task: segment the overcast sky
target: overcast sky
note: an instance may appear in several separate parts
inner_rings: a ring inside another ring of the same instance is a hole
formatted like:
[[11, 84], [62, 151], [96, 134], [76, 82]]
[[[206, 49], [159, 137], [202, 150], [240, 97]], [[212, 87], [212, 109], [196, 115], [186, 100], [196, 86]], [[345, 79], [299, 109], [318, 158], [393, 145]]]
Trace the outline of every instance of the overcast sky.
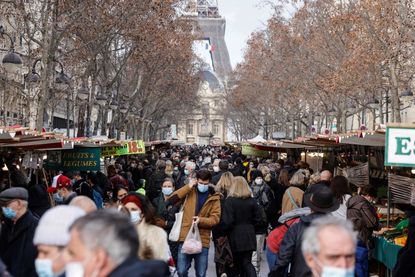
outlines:
[[270, 7], [261, 4], [261, 0], [218, 0], [220, 14], [226, 19], [227, 26], [225, 39], [230, 54], [231, 62], [233, 67], [243, 59], [243, 52], [246, 46], [246, 43], [251, 33], [256, 30], [264, 29], [268, 18], [271, 16], [272, 11]]

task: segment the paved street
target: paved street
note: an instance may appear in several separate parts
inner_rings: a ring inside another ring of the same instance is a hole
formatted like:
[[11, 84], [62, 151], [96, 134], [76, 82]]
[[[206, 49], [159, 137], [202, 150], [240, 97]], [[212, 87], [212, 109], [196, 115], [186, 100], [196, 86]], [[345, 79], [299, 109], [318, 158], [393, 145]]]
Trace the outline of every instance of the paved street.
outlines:
[[[214, 247], [212, 242], [210, 249], [209, 250], [209, 261], [208, 268], [207, 277], [216, 277], [215, 267], [214, 258]], [[268, 266], [266, 261], [265, 254], [263, 254], [263, 257], [261, 265], [260, 277], [266, 277], [268, 274]], [[193, 265], [189, 275], [190, 276], [195, 276], [195, 271], [194, 273]]]

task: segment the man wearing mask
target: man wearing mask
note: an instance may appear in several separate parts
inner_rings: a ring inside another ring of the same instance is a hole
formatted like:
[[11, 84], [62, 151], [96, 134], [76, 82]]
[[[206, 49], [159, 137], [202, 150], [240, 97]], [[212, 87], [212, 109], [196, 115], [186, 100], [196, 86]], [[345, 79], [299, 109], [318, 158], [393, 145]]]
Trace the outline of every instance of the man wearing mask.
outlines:
[[91, 276], [110, 277], [168, 277], [170, 274], [166, 263], [159, 261], [142, 261], [137, 259], [138, 245], [138, 235], [129, 218], [115, 211], [101, 209], [76, 220], [70, 228], [70, 239], [65, 256], [66, 260], [65, 273], [67, 277]]
[[195, 162], [189, 161], [188, 160], [185, 164], [185, 167], [182, 175], [180, 176], [177, 188], [179, 189], [183, 187], [185, 184], [187, 178], [192, 175], [196, 168], [196, 166]]
[[37, 247], [38, 251], [38, 255], [35, 263], [36, 271], [39, 277], [47, 277], [64, 276], [65, 267], [64, 258], [64, 249], [69, 241], [69, 228], [74, 221], [86, 214], [82, 209], [72, 206], [61, 205], [53, 208], [47, 211], [40, 220], [36, 230], [33, 242]]
[[4, 222], [1, 227], [0, 246], [0, 256], [8, 268], [12, 276], [17, 277], [36, 277], [35, 263], [34, 262], [37, 255], [36, 249], [33, 243], [33, 238], [38, 221], [28, 209], [28, 193], [26, 189], [17, 187], [7, 189], [0, 193], [0, 203], [4, 217]]
[[[213, 188], [210, 184], [211, 178], [211, 174], [209, 170], [204, 169], [196, 172], [196, 179], [190, 179], [188, 184], [172, 194], [168, 201], [174, 204], [181, 202], [185, 202], [183, 209], [183, 216], [179, 239], [177, 270], [179, 277], [187, 277], [193, 258], [195, 262], [196, 277], [205, 277], [208, 264], [208, 256], [211, 232], [212, 228], [219, 223], [221, 214], [220, 202], [220, 198], [219, 194], [215, 192]], [[203, 248], [201, 253], [192, 255], [181, 253], [181, 249], [184, 241], [191, 227], [193, 222], [198, 225]]]
[[217, 184], [221, 177], [223, 173], [228, 172], [229, 170], [229, 162], [226, 160], [221, 160], [218, 165], [220, 170], [216, 175], [212, 177], [212, 184], [215, 185]]
[[347, 221], [330, 216], [326, 216], [315, 220], [311, 225], [304, 233], [302, 240], [302, 252], [306, 262], [312, 273], [312, 277], [355, 277], [354, 269], [357, 238], [351, 223]]
[[73, 191], [71, 181], [68, 177], [62, 175], [57, 179], [57, 184], [55, 188], [51, 187], [47, 190], [49, 191], [47, 192], [54, 193], [55, 201], [60, 204], [68, 205], [71, 201], [73, 199], [77, 196], [77, 193]]

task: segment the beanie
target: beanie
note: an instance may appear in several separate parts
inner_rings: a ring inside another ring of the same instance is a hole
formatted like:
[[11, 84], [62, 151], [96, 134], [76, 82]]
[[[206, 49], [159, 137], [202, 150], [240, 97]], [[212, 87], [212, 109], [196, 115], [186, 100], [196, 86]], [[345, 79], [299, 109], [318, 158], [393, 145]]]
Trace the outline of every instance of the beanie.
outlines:
[[251, 171], [251, 180], [255, 180], [258, 176], [259, 177], [263, 178], [263, 175], [261, 171], [259, 170], [255, 170]]
[[85, 215], [85, 211], [84, 211], [78, 207], [73, 206], [61, 205], [48, 210], [41, 218], [35, 232], [33, 242], [35, 245], [42, 244], [57, 246], [66, 246], [68, 243], [70, 238], [69, 229], [71, 225], [75, 222], [75, 220]]
[[142, 210], [143, 210], [142, 205], [142, 203], [138, 195], [134, 194], [128, 194], [128, 195], [124, 197], [121, 201], [122, 204], [125, 205], [130, 202], [135, 204]]

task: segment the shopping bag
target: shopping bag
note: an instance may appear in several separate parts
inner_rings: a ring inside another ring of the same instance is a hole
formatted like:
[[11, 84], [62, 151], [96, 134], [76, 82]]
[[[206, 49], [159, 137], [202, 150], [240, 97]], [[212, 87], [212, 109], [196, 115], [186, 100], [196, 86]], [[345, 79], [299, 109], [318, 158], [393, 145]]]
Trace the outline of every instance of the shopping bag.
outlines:
[[202, 252], [202, 244], [200, 235], [199, 230], [197, 224], [196, 225], [194, 221], [191, 227], [182, 246], [181, 252], [184, 254], [198, 254]]
[[175, 242], [179, 241], [180, 233], [182, 224], [183, 214], [184, 207], [186, 203], [187, 197], [186, 198], [180, 210], [180, 211], [175, 214], [175, 221], [169, 234], [169, 240], [173, 242]]

